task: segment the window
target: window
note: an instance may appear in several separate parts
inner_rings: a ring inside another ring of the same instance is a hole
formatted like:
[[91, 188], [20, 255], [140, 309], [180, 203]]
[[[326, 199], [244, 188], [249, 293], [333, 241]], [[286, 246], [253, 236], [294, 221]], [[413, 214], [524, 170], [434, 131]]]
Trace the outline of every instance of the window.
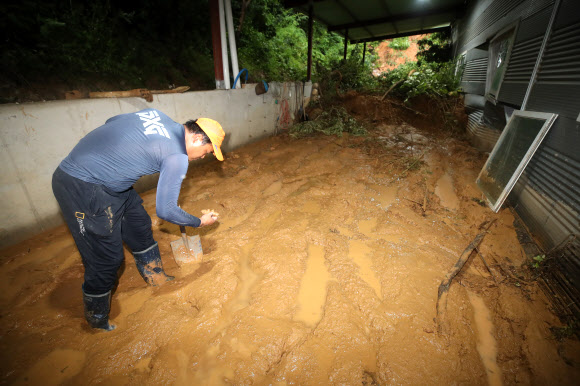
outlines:
[[515, 111], [508, 122], [478, 177], [476, 183], [485, 196], [489, 205], [494, 212], [498, 212], [510, 192], [557, 117], [557, 114], [522, 111]]
[[490, 101], [495, 104], [499, 93], [508, 64], [516, 34], [517, 25], [511, 25], [497, 34], [490, 42], [489, 46], [487, 78], [486, 85], [486, 98]]

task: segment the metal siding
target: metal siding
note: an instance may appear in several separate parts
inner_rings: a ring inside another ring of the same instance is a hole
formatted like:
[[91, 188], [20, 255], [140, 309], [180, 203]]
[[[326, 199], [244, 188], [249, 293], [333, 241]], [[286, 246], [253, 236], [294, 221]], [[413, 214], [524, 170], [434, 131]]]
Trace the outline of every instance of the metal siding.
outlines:
[[541, 11], [545, 8], [554, 4], [555, 0], [530, 0], [525, 5], [525, 9], [522, 11], [521, 16], [524, 19], [529, 17]]
[[580, 87], [577, 85], [555, 84], [544, 84], [535, 84], [527, 109], [533, 111], [537, 111], [554, 112], [569, 118], [577, 117], [580, 110]]
[[580, 2], [577, 0], [563, 0], [561, 4], [555, 24], [554, 29], [557, 30], [572, 24], [576, 23], [578, 20], [578, 16], [580, 13]]
[[580, 123], [570, 119], [561, 116], [555, 121], [554, 125], [544, 140], [544, 144], [546, 144], [547, 148], [555, 149], [557, 152], [559, 157], [563, 157], [577, 163], [580, 159]]
[[[537, 111], [558, 113], [559, 117], [519, 179], [509, 198], [509, 202], [539, 244], [550, 257], [551, 267], [543, 275], [544, 288], [559, 315], [580, 319], [580, 124], [576, 120], [580, 112], [580, 8], [580, 0], [562, 0], [537, 78], [529, 98], [527, 109]], [[538, 0], [527, 1], [515, 9], [516, 1], [505, 1], [501, 8], [497, 0], [484, 9], [487, 1], [474, 1], [463, 19], [458, 24], [457, 52], [464, 52], [467, 48], [482, 44], [510, 20], [522, 19], [500, 96], [502, 102], [521, 105], [538, 54], [551, 12], [553, 1]], [[491, 134], [480, 121], [484, 111], [476, 111], [468, 115], [468, 133], [476, 147], [482, 142], [480, 138]], [[512, 12], [497, 20], [497, 12], [500, 8]], [[498, 22], [493, 25], [494, 16]]]
[[462, 90], [465, 92], [475, 94], [484, 95], [487, 69], [487, 57], [477, 58], [466, 62], [462, 75], [461, 84]]
[[514, 189], [512, 203], [528, 227], [531, 233], [538, 238], [545, 249], [549, 249], [558, 244], [571, 233], [580, 235], [579, 215], [580, 211], [580, 153], [578, 149], [580, 142], [580, 125], [574, 121], [563, 117], [559, 117], [528, 165]]
[[486, 100], [484, 96], [471, 94], [467, 92], [464, 96], [464, 103], [466, 111], [475, 110], [482, 110], [484, 109]]
[[466, 52], [466, 56], [465, 59], [467, 61], [465, 62], [488, 57], [488, 52], [486, 47], [485, 49], [479, 48], [474, 48]]
[[496, 0], [473, 20], [468, 20], [467, 27], [462, 35], [460, 32], [460, 40], [465, 44], [484, 32], [487, 29], [507, 14], [513, 9], [523, 2], [523, 0]]
[[518, 43], [524, 42], [537, 37], [543, 37], [546, 31], [553, 8], [553, 4], [552, 4], [533, 14], [528, 17], [522, 19], [518, 27], [518, 31], [515, 42]]
[[462, 82], [481, 82], [485, 83], [486, 79], [487, 65], [487, 58], [480, 58], [482, 59], [477, 59], [467, 62], [463, 71], [462, 78]]
[[547, 262], [549, 265], [549, 269], [544, 269], [542, 275], [542, 287], [551, 300], [552, 305], [556, 313], [561, 316], [565, 323], [573, 322], [578, 320], [580, 313], [580, 281], [580, 262], [578, 258], [580, 255], [580, 241], [576, 239], [560, 252], [557, 253], [552, 260]]
[[485, 93], [485, 83], [469, 82], [463, 82], [462, 81], [461, 86], [462, 91], [466, 93], [482, 95], [482, 97]]
[[[536, 82], [533, 86], [527, 106], [531, 110], [553, 112], [560, 114], [554, 126], [522, 175], [514, 202], [515, 209], [540, 244], [551, 258], [549, 267], [542, 275], [545, 291], [559, 315], [568, 320], [580, 320], [580, 224], [580, 124], [576, 121], [580, 108], [580, 41], [578, 37], [580, 29], [580, 2], [565, 0], [560, 5], [552, 33], [542, 60]], [[560, 245], [570, 240], [574, 241], [560, 252]]]
[[509, 61], [508, 67], [499, 93], [498, 100], [502, 102], [517, 106], [521, 106], [523, 100], [527, 89], [542, 42], [550, 17], [553, 7], [548, 7], [520, 22], [515, 42]]
[[483, 114], [483, 110], [477, 110], [470, 114], [468, 116], [467, 130], [470, 135], [474, 135], [476, 134], [478, 130], [478, 126], [481, 125], [482, 118]]
[[[512, 204], [512, 198], [510, 201], [521, 219], [526, 225], [530, 233], [544, 250], [549, 251], [560, 242], [570, 235], [570, 222], [564, 221], [559, 217], [563, 214], [569, 213], [569, 208], [561, 202], [553, 200], [545, 194], [541, 193], [534, 189], [528, 184], [528, 178], [524, 177], [520, 177], [518, 184], [522, 181], [517, 196], [517, 202]], [[558, 243], [553, 241], [558, 239]]]
[[486, 2], [482, 1], [473, 1], [466, 11], [465, 16], [457, 23], [458, 31], [457, 44], [459, 48], [458, 52], [462, 52], [468, 49], [481, 44], [493, 37], [498, 31], [511, 23], [521, 19], [527, 18], [541, 11], [554, 3], [554, 0], [495, 0], [485, 9]]
[[[580, 41], [578, 37], [580, 30], [580, 14], [577, 14], [575, 23], [553, 31], [543, 58], [537, 80], [533, 87], [527, 108], [534, 111], [543, 111], [554, 112], [568, 118], [575, 119], [580, 111]], [[558, 19], [563, 10], [561, 8], [558, 13]]]
[[482, 123], [483, 111], [484, 110], [474, 109], [475, 111], [468, 115], [467, 133], [473, 146], [482, 151], [490, 152], [493, 148], [502, 132], [488, 127]]
[[538, 155], [534, 164], [528, 165], [531, 169], [530, 176], [530, 183], [533, 188], [555, 199], [565, 203], [576, 212], [580, 214], [580, 208], [578, 192], [580, 177], [580, 165], [574, 159], [560, 157], [556, 151], [546, 146]]

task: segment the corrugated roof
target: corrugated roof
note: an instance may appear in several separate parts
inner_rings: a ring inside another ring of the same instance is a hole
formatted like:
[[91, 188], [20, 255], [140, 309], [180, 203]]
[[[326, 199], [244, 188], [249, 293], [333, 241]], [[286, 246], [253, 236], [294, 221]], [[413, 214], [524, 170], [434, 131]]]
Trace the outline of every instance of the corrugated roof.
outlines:
[[453, 21], [462, 14], [466, 0], [284, 0], [284, 6], [308, 14], [310, 3], [313, 7], [313, 17], [318, 21], [326, 25], [329, 31], [334, 31], [348, 38], [351, 43], [381, 40], [401, 36], [406, 36], [432, 32], [449, 27]]

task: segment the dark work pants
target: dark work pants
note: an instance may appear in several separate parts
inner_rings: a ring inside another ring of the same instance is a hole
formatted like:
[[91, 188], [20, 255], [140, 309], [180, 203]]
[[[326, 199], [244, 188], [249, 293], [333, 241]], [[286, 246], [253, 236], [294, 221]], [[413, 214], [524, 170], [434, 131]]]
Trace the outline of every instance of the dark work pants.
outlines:
[[52, 186], [53, 192], [59, 204], [66, 222], [71, 232], [80, 253], [85, 270], [83, 286], [85, 293], [95, 295], [106, 293], [114, 287], [117, 279], [117, 272], [124, 260], [123, 241], [134, 252], [140, 252], [150, 247], [155, 243], [151, 229], [151, 219], [142, 205], [143, 201], [133, 188], [123, 192], [114, 192], [102, 185], [85, 182], [71, 176], [58, 168], [53, 175]]

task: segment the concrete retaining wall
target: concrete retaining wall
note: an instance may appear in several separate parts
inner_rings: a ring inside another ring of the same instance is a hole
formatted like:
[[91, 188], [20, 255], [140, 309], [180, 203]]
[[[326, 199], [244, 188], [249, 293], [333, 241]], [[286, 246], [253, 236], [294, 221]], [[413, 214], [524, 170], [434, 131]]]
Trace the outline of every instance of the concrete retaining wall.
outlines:
[[[285, 96], [275, 92], [256, 95], [253, 87], [231, 90], [216, 90], [178, 94], [156, 94], [151, 104], [140, 98], [90, 99], [23, 104], [0, 105], [0, 134], [2, 150], [0, 157], [2, 168], [0, 179], [0, 247], [13, 244], [63, 223], [57, 203], [52, 194], [51, 183], [52, 174], [61, 161], [84, 135], [102, 124], [109, 118], [117, 114], [133, 112], [152, 107], [161, 110], [178, 122], [182, 122], [204, 116], [215, 119], [221, 123], [227, 134], [223, 147], [226, 152], [274, 133], [279, 112], [278, 98]], [[142, 191], [154, 187], [157, 181], [156, 176], [149, 176], [139, 180], [135, 187]], [[290, 94], [300, 83], [291, 83], [283, 87], [274, 87], [273, 90], [288, 90]]]

